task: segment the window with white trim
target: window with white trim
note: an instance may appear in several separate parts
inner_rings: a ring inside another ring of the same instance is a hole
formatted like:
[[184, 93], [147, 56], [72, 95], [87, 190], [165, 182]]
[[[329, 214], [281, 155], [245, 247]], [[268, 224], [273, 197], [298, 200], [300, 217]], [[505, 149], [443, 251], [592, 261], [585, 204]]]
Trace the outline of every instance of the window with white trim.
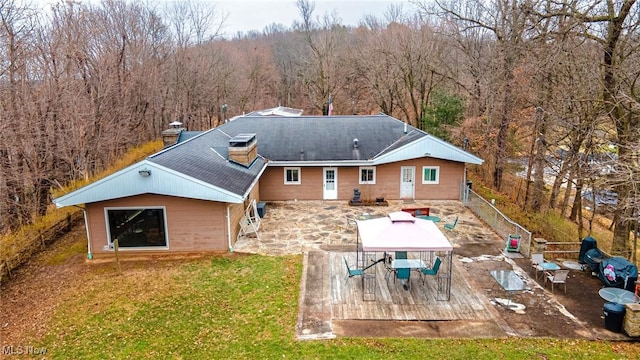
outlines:
[[160, 248], [168, 248], [168, 241], [166, 231], [166, 220], [164, 207], [144, 207], [142, 208], [105, 208], [105, 213], [107, 221], [108, 240], [109, 246], [113, 246], [115, 240], [118, 239], [118, 246], [121, 248], [143, 248], [147, 247]]
[[359, 184], [375, 184], [375, 167], [360, 167], [359, 170]]
[[300, 168], [298, 167], [288, 167], [284, 168], [284, 184], [286, 185], [295, 184], [299, 184], [301, 183], [300, 176]]
[[439, 175], [440, 171], [439, 166], [424, 166], [422, 169], [422, 184], [439, 184]]

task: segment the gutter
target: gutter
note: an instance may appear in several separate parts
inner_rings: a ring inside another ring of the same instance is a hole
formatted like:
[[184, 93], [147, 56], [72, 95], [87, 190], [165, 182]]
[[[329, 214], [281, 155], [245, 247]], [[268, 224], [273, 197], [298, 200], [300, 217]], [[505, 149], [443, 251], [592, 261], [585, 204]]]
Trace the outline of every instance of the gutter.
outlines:
[[298, 167], [313, 166], [333, 167], [346, 166], [372, 166], [373, 164], [371, 160], [342, 160], [320, 161], [276, 161], [270, 160], [268, 163], [269, 166], [294, 166]]
[[91, 244], [90, 235], [87, 216], [86, 208], [75, 205], [72, 206], [79, 208], [83, 211], [83, 216], [84, 220], [87, 239], [87, 249], [88, 253], [87, 254], [87, 258], [88, 260], [92, 260], [93, 258], [91, 250]]

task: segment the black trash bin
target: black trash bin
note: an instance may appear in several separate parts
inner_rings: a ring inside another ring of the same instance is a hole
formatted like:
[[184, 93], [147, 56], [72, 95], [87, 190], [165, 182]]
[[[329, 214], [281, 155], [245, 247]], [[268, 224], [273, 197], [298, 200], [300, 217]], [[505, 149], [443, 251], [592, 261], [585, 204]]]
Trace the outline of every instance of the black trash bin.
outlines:
[[263, 219], [266, 213], [266, 203], [264, 202], [258, 202], [256, 207], [257, 207], [258, 216]]
[[625, 314], [625, 306], [617, 303], [606, 302], [603, 309], [604, 313], [605, 328], [611, 331], [616, 332], [621, 332], [624, 318]]

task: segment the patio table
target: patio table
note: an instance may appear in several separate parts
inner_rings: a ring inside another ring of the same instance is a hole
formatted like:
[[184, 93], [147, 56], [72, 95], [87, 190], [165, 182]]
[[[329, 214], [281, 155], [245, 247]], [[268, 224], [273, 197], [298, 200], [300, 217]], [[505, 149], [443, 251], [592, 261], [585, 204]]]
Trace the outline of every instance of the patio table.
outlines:
[[511, 294], [516, 291], [522, 291], [528, 289], [527, 283], [519, 276], [512, 270], [493, 270], [489, 272], [496, 282], [508, 293], [509, 297], [509, 303], [511, 298]]
[[401, 268], [419, 269], [426, 268], [426, 265], [422, 259], [397, 259], [392, 261], [392, 268], [396, 269]]
[[620, 288], [607, 287], [599, 290], [598, 292], [601, 298], [609, 302], [621, 304], [625, 304], [636, 303], [640, 301], [640, 298], [630, 291]]
[[545, 274], [543, 273], [546, 271], [553, 271], [560, 270], [561, 268], [558, 264], [551, 262], [544, 261], [538, 264], [537, 263], [536, 279], [540, 278], [539, 277], [539, 273], [537, 272], [541, 272], [544, 279]]
[[415, 216], [418, 218], [426, 220], [430, 220], [434, 222], [435, 223], [440, 222], [441, 220], [439, 217], [435, 216], [428, 216], [424, 215], [426, 216]]
[[552, 262], [545, 262], [547, 261], [538, 264], [538, 266], [544, 270], [548, 271], [552, 271], [559, 270], [562, 268], [557, 264]]

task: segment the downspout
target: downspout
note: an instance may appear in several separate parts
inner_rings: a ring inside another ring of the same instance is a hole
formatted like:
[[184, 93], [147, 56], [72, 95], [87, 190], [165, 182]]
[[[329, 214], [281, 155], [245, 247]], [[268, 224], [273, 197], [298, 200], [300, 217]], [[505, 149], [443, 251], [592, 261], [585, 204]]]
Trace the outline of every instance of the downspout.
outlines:
[[231, 242], [231, 231], [230, 212], [230, 206], [227, 202], [226, 209], [227, 226], [227, 230], [228, 244], [229, 252], [233, 252], [233, 248]]
[[87, 251], [88, 251], [87, 255], [87, 259], [90, 260], [93, 258], [91, 250], [91, 244], [90, 235], [87, 216], [86, 208], [81, 207], [76, 205], [72, 205], [79, 208], [83, 211], [83, 215], [87, 239]]

